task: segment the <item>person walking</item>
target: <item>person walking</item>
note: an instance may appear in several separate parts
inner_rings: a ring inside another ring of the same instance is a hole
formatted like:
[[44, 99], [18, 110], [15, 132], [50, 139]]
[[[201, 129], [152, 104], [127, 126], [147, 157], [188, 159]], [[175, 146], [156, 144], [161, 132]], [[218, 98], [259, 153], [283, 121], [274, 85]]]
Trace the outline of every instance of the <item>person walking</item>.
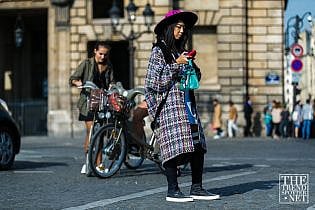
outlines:
[[[115, 83], [113, 67], [109, 59], [110, 47], [109, 45], [102, 41], [98, 41], [94, 47], [94, 56], [90, 58], [83, 60], [79, 65], [75, 71], [70, 77], [69, 81], [71, 86], [79, 87], [83, 85], [88, 81], [91, 81], [95, 84], [100, 88], [108, 90], [110, 84]], [[84, 152], [86, 157], [88, 150], [89, 142], [89, 138], [91, 130], [91, 127], [93, 123], [94, 113], [88, 110], [87, 101], [89, 94], [89, 90], [82, 89], [77, 105], [79, 112], [79, 121], [84, 121], [85, 123], [86, 132], [84, 144]], [[87, 168], [85, 163], [81, 169], [81, 173], [86, 173]]]
[[214, 139], [218, 139], [222, 137], [224, 137], [224, 132], [221, 127], [222, 125], [222, 112], [221, 105], [218, 100], [219, 99], [213, 99], [214, 113], [213, 112], [212, 127], [215, 131], [216, 129], [216, 136], [215, 134]]
[[[181, 90], [180, 87], [181, 76], [188, 62], [187, 51], [185, 47], [190, 36], [192, 28], [198, 18], [195, 13], [179, 10], [171, 10], [165, 16], [156, 26], [154, 30], [158, 40], [154, 43], [149, 60], [148, 68], [145, 80], [145, 98], [147, 103], [149, 115], [154, 119], [156, 115], [156, 126], [154, 130], [157, 141], [160, 146], [162, 164], [164, 167], [168, 185], [166, 200], [173, 202], [188, 202], [197, 199], [209, 200], [218, 199], [220, 195], [214, 195], [203, 188], [202, 179], [204, 160], [204, 155], [206, 151], [205, 137], [197, 109], [193, 90]], [[186, 196], [181, 191], [178, 185], [177, 174], [177, 166], [188, 161], [190, 162], [192, 174], [192, 184], [190, 190], [190, 196]], [[201, 76], [199, 68], [193, 63], [195, 70], [200, 79]], [[162, 102], [163, 107], [159, 108]]]
[[233, 102], [234, 101], [229, 101], [229, 111], [228, 128], [228, 135], [230, 138], [235, 137], [236, 133], [238, 130], [237, 123], [236, 125], [238, 113], [236, 108]]
[[264, 112], [264, 117], [265, 131], [266, 137], [268, 137], [272, 136], [272, 114], [271, 116], [272, 105], [269, 104], [265, 107]]
[[294, 130], [294, 136], [295, 138], [299, 138], [299, 133], [302, 121], [302, 107], [301, 102], [302, 101], [298, 100], [295, 105], [294, 108], [293, 112], [292, 113], [292, 118]]
[[313, 112], [314, 112], [312, 107], [310, 103], [310, 99], [307, 99], [306, 102], [307, 103], [303, 105], [302, 112], [303, 125], [302, 130], [302, 138], [305, 139], [309, 139], [310, 137], [311, 126], [311, 122], [313, 119]]
[[289, 131], [289, 127], [290, 113], [287, 106], [285, 105], [284, 104], [283, 109], [280, 114], [281, 116], [281, 121], [279, 127], [280, 125], [280, 132], [281, 138], [287, 138], [289, 136], [288, 131]]
[[273, 129], [274, 130], [273, 137], [275, 139], [279, 139], [279, 138], [281, 135], [280, 130], [281, 114], [282, 110], [281, 105], [279, 101], [277, 101], [276, 100], [275, 105], [272, 109], [271, 113], [272, 117]]
[[252, 103], [249, 96], [248, 96], [244, 105], [244, 115], [245, 121], [246, 125], [245, 123], [244, 135], [245, 137], [252, 136], [251, 128], [252, 126], [252, 116], [253, 112]]

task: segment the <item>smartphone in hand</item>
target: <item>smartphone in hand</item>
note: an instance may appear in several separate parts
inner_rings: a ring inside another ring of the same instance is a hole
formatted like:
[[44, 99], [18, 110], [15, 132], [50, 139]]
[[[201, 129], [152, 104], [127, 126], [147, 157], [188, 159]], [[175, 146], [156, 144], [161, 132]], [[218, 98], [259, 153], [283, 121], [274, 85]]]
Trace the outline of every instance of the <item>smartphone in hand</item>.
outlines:
[[188, 59], [193, 59], [194, 58], [196, 54], [196, 50], [191, 50], [191, 51], [186, 54], [188, 55], [186, 55]]

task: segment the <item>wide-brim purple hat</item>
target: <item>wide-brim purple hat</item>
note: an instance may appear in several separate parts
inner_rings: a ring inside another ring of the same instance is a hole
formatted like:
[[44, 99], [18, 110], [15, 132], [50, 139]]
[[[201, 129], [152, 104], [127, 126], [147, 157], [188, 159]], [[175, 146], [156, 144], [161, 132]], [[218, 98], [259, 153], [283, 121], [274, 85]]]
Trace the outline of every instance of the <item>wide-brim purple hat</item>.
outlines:
[[198, 20], [198, 16], [195, 13], [187, 11], [179, 10], [172, 10], [168, 12], [164, 17], [156, 26], [154, 30], [154, 31], [156, 34], [160, 34], [167, 25], [174, 23], [177, 21], [182, 20], [188, 28], [192, 28], [197, 21]]

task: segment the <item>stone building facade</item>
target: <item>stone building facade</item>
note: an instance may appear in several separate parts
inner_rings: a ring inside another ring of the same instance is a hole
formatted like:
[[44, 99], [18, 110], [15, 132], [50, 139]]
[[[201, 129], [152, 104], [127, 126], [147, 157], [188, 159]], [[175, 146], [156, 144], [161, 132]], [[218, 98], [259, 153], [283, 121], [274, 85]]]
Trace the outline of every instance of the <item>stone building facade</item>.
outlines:
[[[283, 43], [284, 39], [283, 26], [285, 0], [196, 0], [192, 1], [175, 1], [180, 8], [193, 11], [198, 14], [199, 19], [195, 28], [192, 40], [192, 48], [197, 50], [197, 63], [201, 68], [203, 75], [200, 89], [196, 92], [199, 109], [202, 114], [203, 123], [207, 126], [211, 117], [211, 102], [213, 98], [217, 98], [222, 102], [224, 112], [223, 119], [227, 119], [228, 101], [233, 100], [240, 112], [239, 123], [243, 124], [242, 110], [245, 97], [250, 96], [253, 102], [255, 112], [262, 112], [264, 105], [274, 99], [283, 101], [283, 83], [282, 79], [274, 84], [266, 84], [266, 75], [271, 72], [283, 78]], [[47, 8], [47, 61], [48, 83], [48, 108], [47, 119], [48, 135], [81, 135], [84, 129], [83, 125], [77, 121], [78, 113], [76, 106], [79, 91], [74, 88], [69, 88], [68, 79], [70, 75], [81, 61], [87, 57], [88, 43], [98, 40], [108, 40], [114, 43], [124, 41], [123, 37], [113, 33], [109, 18], [93, 19], [93, 0], [60, 1], [54, 0], [18, 0], [14, 1], [0, 1], [0, 9]], [[135, 86], [143, 86], [146, 72], [148, 58], [155, 38], [153, 33], [143, 35], [134, 41], [135, 53], [135, 63], [134, 82]], [[155, 22], [161, 20], [166, 12], [174, 7], [174, 1], [166, 0], [135, 0], [134, 3], [139, 6], [137, 19], [133, 29], [137, 32], [146, 30], [142, 13], [145, 5], [148, 1], [155, 13]], [[126, 19], [122, 17], [123, 33], [128, 35], [130, 28]], [[69, 2], [69, 5], [58, 4], [58, 2]], [[128, 4], [130, 0], [124, 0], [124, 7]], [[121, 61], [128, 63], [128, 59]]]

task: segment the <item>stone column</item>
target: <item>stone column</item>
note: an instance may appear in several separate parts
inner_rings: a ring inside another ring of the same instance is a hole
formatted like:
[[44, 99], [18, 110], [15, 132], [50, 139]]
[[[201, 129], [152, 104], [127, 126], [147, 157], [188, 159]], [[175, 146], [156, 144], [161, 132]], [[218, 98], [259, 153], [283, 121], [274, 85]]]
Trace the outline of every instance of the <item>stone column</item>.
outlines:
[[48, 111], [48, 136], [70, 136], [72, 132], [71, 110], [70, 101], [70, 88], [68, 82], [69, 76], [70, 56], [69, 58], [70, 44], [70, 28], [68, 24], [69, 18], [69, 6], [65, 6], [61, 7], [57, 5], [49, 9], [48, 38]]

